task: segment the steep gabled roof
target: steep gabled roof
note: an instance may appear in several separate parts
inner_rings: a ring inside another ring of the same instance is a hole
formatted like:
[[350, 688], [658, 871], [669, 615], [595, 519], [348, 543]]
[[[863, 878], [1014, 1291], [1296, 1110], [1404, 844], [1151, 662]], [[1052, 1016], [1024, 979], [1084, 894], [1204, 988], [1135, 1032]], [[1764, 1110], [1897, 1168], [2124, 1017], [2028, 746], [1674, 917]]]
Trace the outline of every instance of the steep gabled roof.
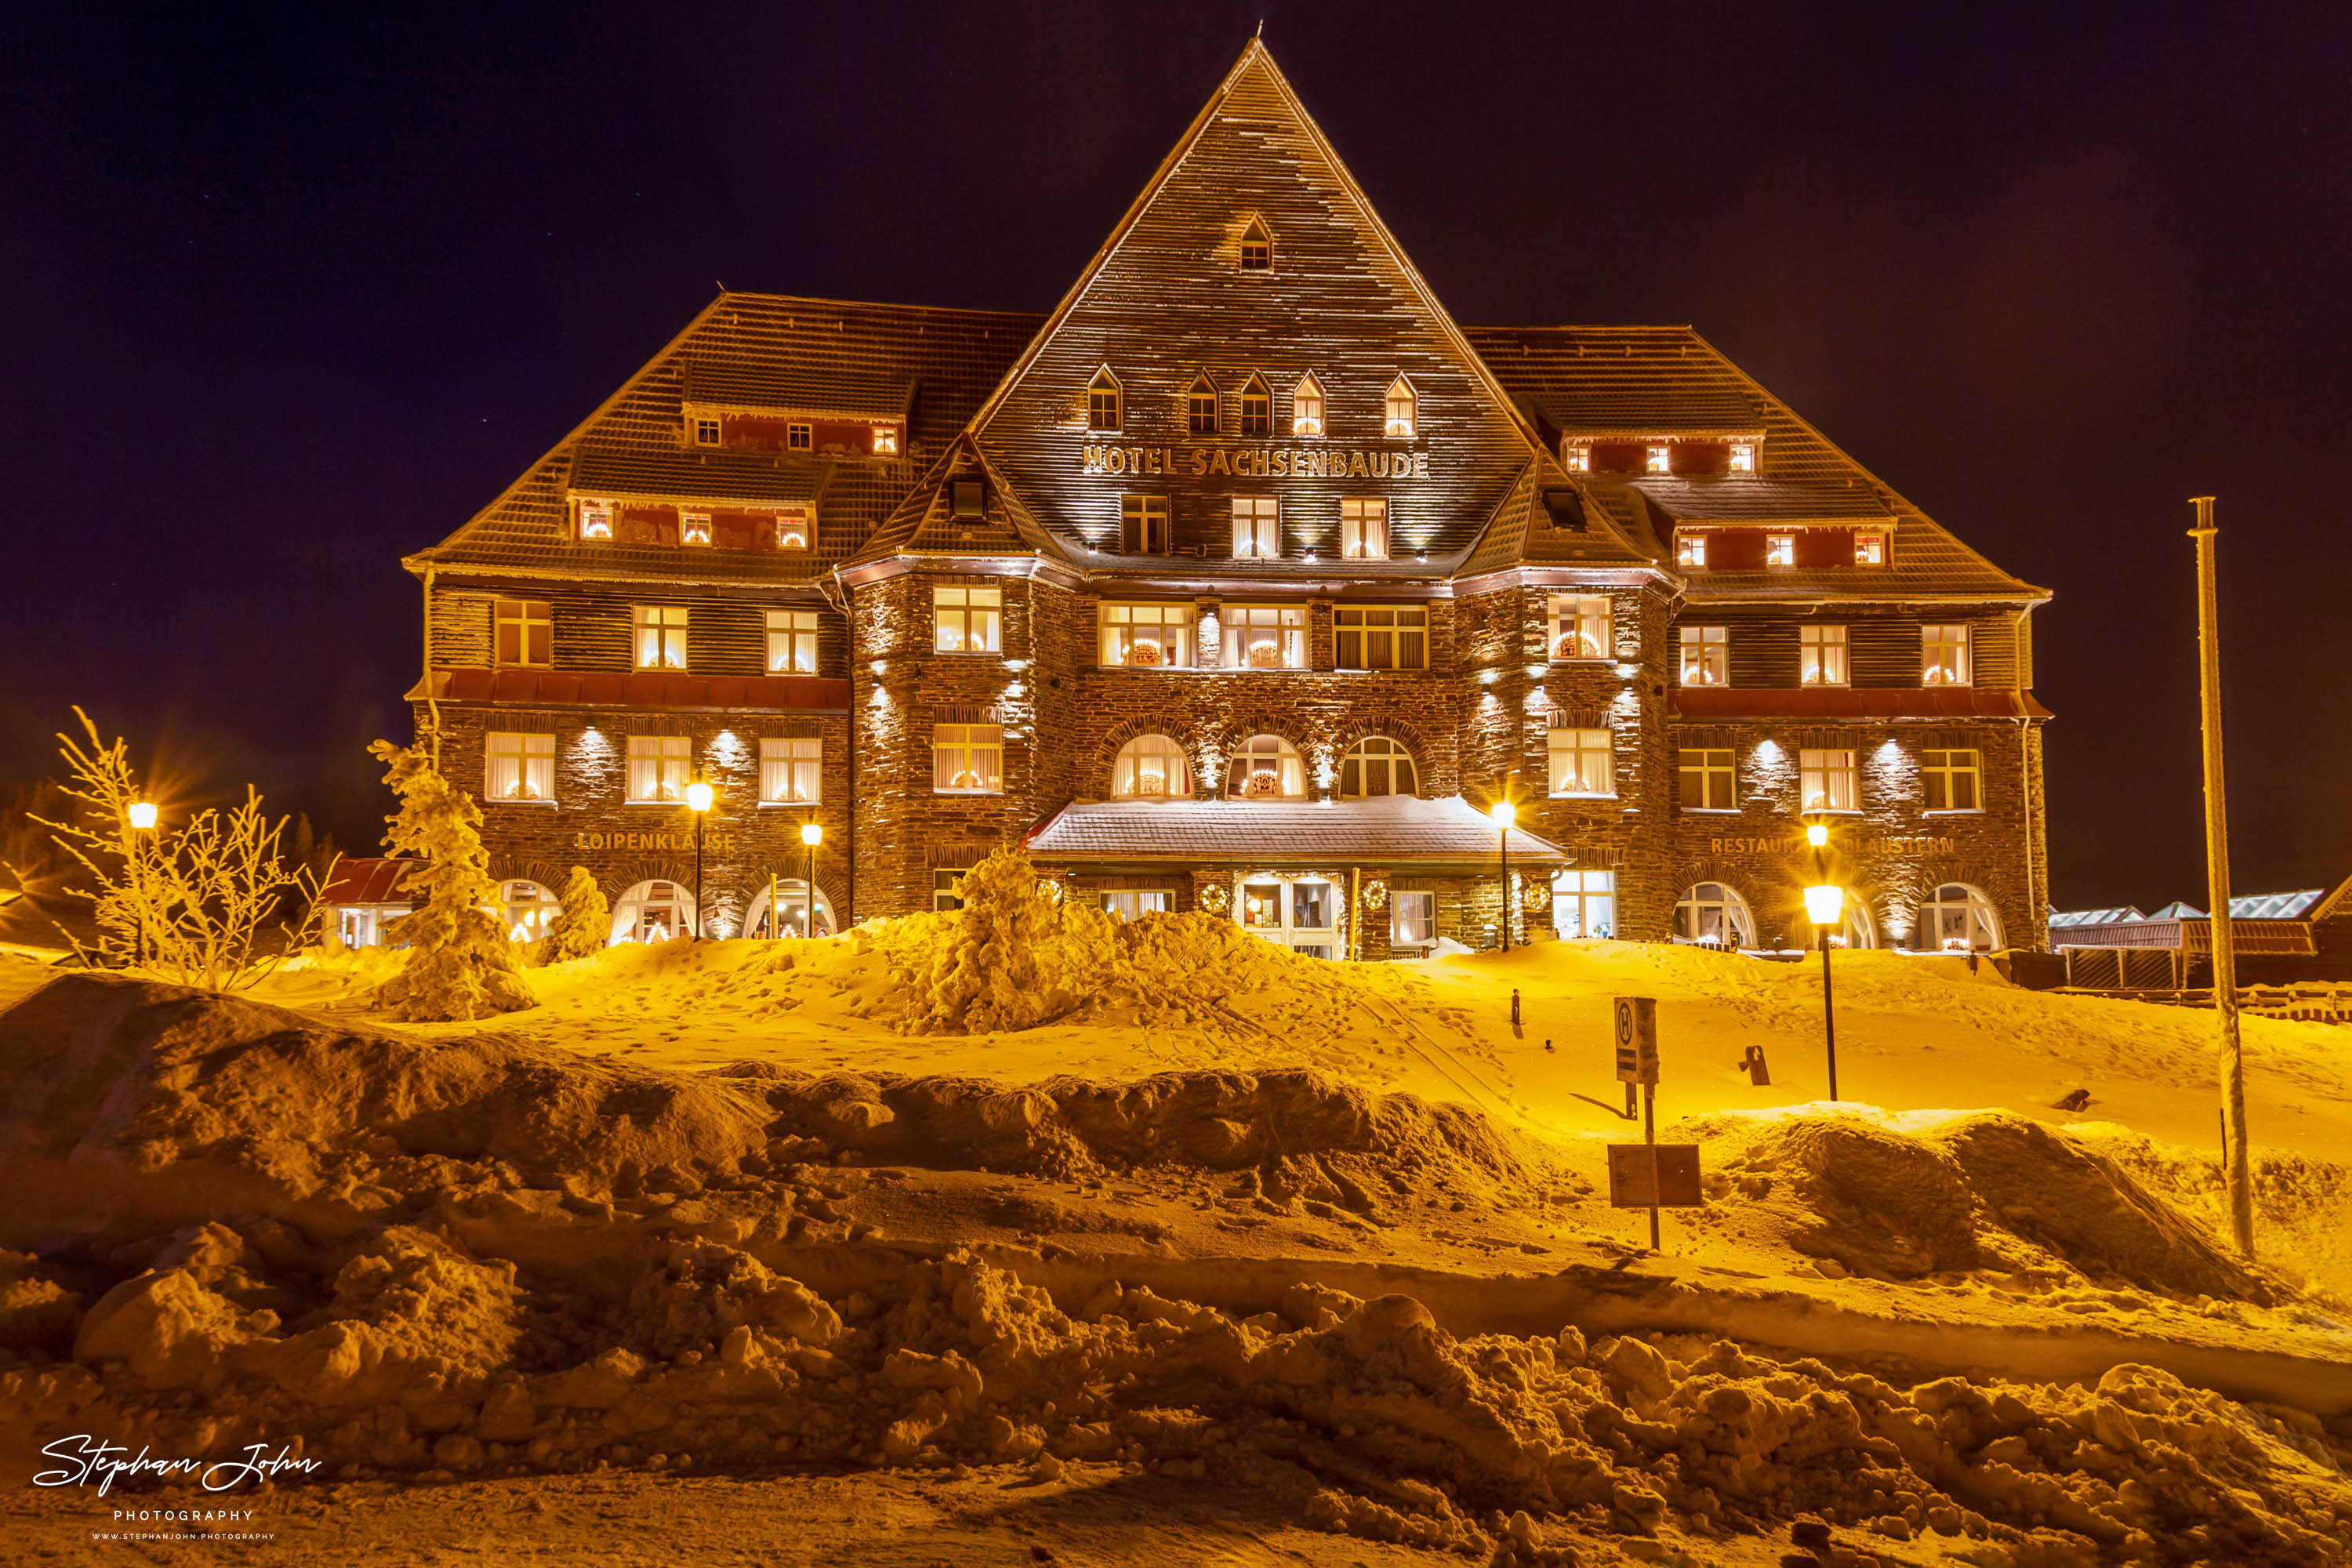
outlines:
[[[893, 555], [921, 554], [962, 557], [1042, 557], [1067, 563], [1069, 556], [1062, 542], [1042, 525], [967, 431], [955, 437], [931, 468], [894, 510], [867, 542], [845, 566], [855, 566]], [[980, 518], [956, 518], [952, 503], [955, 480], [978, 478], [983, 484], [983, 512]]]

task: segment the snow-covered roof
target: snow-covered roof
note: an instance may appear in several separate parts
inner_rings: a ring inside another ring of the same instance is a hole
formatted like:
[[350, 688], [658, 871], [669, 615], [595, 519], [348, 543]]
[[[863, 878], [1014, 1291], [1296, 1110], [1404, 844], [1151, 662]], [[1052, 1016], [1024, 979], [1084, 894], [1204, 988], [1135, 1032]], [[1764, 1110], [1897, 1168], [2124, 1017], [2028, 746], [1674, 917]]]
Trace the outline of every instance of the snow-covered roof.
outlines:
[[2068, 928], [2110, 924], [2124, 921], [2140, 921], [2148, 918], [2135, 906], [2069, 911], [2053, 911], [2047, 920], [2052, 928]]
[[[1307, 861], [1385, 865], [1443, 863], [1494, 864], [1498, 858], [1498, 831], [1488, 818], [1457, 795], [1435, 800], [1402, 797], [1356, 802], [1209, 801], [1084, 803], [1068, 805], [1033, 833], [1027, 847], [1040, 859], [1263, 863]], [[1570, 865], [1573, 858], [1549, 841], [1514, 827], [1507, 846], [1512, 863], [1530, 868]]]

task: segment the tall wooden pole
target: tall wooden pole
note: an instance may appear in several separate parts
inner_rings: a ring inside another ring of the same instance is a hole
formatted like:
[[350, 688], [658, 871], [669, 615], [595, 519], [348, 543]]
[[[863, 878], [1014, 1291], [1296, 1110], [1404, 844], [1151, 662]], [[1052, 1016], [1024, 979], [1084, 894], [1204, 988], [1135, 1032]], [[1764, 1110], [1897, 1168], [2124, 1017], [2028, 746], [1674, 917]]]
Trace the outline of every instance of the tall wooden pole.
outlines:
[[2198, 574], [2200, 696], [2212, 979], [2220, 1040], [2220, 1075], [2226, 1134], [2223, 1152], [2234, 1237], [2241, 1252], [2251, 1259], [2254, 1252], [2242, 1052], [2235, 988], [2233, 924], [2231, 916], [2220, 678], [2214, 497], [2191, 498], [2196, 518], [2189, 534], [2194, 542]]

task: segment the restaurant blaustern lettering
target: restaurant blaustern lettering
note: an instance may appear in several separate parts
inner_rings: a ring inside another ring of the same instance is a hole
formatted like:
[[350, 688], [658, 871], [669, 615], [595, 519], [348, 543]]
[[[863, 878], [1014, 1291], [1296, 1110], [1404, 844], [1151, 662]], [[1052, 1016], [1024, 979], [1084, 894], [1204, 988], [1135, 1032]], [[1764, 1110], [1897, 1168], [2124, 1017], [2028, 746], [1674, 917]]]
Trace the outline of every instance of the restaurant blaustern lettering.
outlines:
[[[1853, 460], [1687, 327], [1460, 326], [1433, 294], [1259, 43], [1253, 41], [1058, 305], [1044, 316], [726, 292], [469, 522], [406, 563], [425, 588], [425, 674], [410, 698], [454, 776], [480, 794], [488, 847], [517, 930], [544, 921], [572, 865], [585, 865], [615, 903], [615, 941], [677, 936], [696, 923], [690, 782], [709, 782], [700, 919], [709, 935], [790, 934], [953, 904], [959, 875], [1000, 845], [1024, 846], [1066, 897], [1124, 915], [1202, 910], [1312, 955], [1368, 959], [1559, 935], [1780, 946], [1802, 941], [1803, 821], [1828, 820], [1848, 944], [1953, 950], [2044, 942], [2042, 708], [2032, 696], [2031, 616], [2049, 595], [2000, 571]], [[1488, 805], [1515, 802], [1507, 886]]]

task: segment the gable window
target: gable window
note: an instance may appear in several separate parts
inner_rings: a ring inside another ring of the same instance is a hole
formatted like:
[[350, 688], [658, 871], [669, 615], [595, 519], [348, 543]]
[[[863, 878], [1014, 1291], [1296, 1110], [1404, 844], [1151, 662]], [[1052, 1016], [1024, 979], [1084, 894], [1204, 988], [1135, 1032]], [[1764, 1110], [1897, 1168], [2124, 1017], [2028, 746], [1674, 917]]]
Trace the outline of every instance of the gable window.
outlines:
[[899, 433], [895, 426], [877, 426], [872, 428], [871, 438], [871, 451], [878, 456], [896, 456], [899, 450]]
[[1171, 548], [1170, 501], [1166, 496], [1129, 494], [1121, 498], [1121, 550], [1129, 554], [1167, 554]]
[[584, 541], [610, 541], [614, 536], [614, 508], [610, 502], [584, 500], [579, 503], [579, 537]]
[[1294, 391], [1293, 403], [1292, 432], [1295, 436], [1310, 437], [1321, 436], [1324, 432], [1324, 395], [1319, 384], [1311, 373], [1302, 377]]
[[1298, 752], [1286, 740], [1274, 734], [1260, 734], [1245, 740], [1228, 761], [1228, 795], [1234, 798], [1262, 799], [1303, 798], [1306, 794], [1304, 766]]
[[1685, 626], [1679, 629], [1679, 684], [1685, 686], [1718, 686], [1727, 684], [1727, 628], [1721, 626]]
[[721, 442], [721, 422], [717, 416], [698, 416], [694, 423], [695, 444], [702, 446], [719, 446]]
[[1966, 624], [1953, 625], [1928, 625], [1922, 627], [1922, 685], [1927, 686], [1966, 686], [1971, 684], [1969, 628]]
[[763, 738], [761, 742], [761, 804], [815, 804], [820, 798], [822, 742], [814, 738]]
[[813, 451], [813, 425], [807, 422], [788, 422], [786, 428], [786, 444], [788, 451]]
[[1663, 445], [1654, 445], [1648, 447], [1646, 456], [1645, 471], [1651, 474], [1664, 474], [1669, 472], [1669, 447]]
[[1259, 669], [1297, 668], [1305, 668], [1306, 607], [1297, 605], [1226, 605], [1221, 613], [1223, 639], [1223, 663], [1226, 668]]
[[713, 541], [711, 518], [709, 513], [685, 511], [680, 514], [680, 542], [686, 545], [710, 546]]
[[1341, 500], [1341, 534], [1342, 554], [1347, 559], [1386, 559], [1388, 552], [1387, 500], [1381, 497], [1350, 498]]
[[1387, 737], [1375, 735], [1360, 739], [1343, 757], [1339, 789], [1339, 797], [1350, 799], [1418, 795], [1417, 768], [1407, 747]]
[[1771, 534], [1767, 536], [1766, 563], [1769, 567], [1790, 567], [1794, 565], [1794, 536], [1788, 534]]
[[1116, 431], [1121, 427], [1121, 384], [1106, 364], [1097, 371], [1087, 390], [1087, 422], [1089, 429], [1100, 431]]
[[1234, 558], [1273, 558], [1280, 556], [1279, 510], [1277, 499], [1270, 496], [1237, 496], [1231, 499], [1234, 538]]
[[1002, 589], [991, 586], [939, 586], [934, 588], [935, 651], [946, 653], [994, 653], [999, 651], [1002, 603]]
[[633, 620], [635, 668], [644, 669], [687, 670], [688, 610], [683, 606], [633, 606]]
[[1270, 232], [1261, 219], [1253, 217], [1244, 231], [1240, 243], [1239, 264], [1243, 270], [1263, 271], [1271, 269], [1272, 245]]
[[1982, 810], [1980, 752], [1973, 749], [1923, 749], [1920, 753], [1926, 811], [1976, 812]]
[[1858, 810], [1858, 788], [1854, 751], [1850, 749], [1807, 749], [1800, 750], [1800, 795], [1803, 812], [1851, 812]]
[[1843, 687], [1849, 684], [1847, 629], [1844, 626], [1801, 626], [1801, 684], [1807, 686]]
[[503, 667], [546, 667], [551, 663], [551, 616], [549, 603], [499, 598], [495, 602], [494, 616], [496, 663]]
[[1384, 398], [1384, 436], [1389, 438], [1410, 439], [1417, 436], [1417, 394], [1401, 374], [1388, 386]]
[[1192, 664], [1192, 607], [1188, 605], [1103, 604], [1098, 612], [1099, 660], [1102, 665], [1138, 668], [1184, 668]]
[[1196, 436], [1214, 436], [1218, 428], [1218, 393], [1205, 370], [1198, 375], [1186, 393], [1189, 432]]
[[940, 724], [933, 727], [934, 792], [944, 794], [1003, 794], [1003, 726], [992, 724]]
[[814, 675], [817, 670], [818, 615], [815, 611], [770, 610], [765, 612], [767, 672], [773, 674]]
[[1426, 608], [1340, 605], [1334, 612], [1335, 663], [1339, 668], [1353, 670], [1420, 669], [1427, 667], [1427, 613]]
[[1589, 447], [1580, 445], [1570, 445], [1563, 448], [1563, 465], [1568, 471], [1574, 473], [1591, 472], [1591, 451]]
[[1756, 447], [1750, 444], [1732, 444], [1728, 450], [1728, 470], [1733, 473], [1753, 473], [1756, 468]]
[[633, 804], [675, 804], [682, 800], [688, 781], [691, 759], [689, 739], [683, 736], [631, 735], [627, 743], [626, 802]]
[[1239, 434], [1244, 437], [1265, 437], [1271, 434], [1271, 394], [1263, 378], [1254, 374], [1244, 385], [1241, 396], [1241, 422]]
[[1685, 747], [1677, 750], [1678, 801], [1684, 810], [1736, 810], [1734, 752], [1729, 748]]
[[1683, 532], [1676, 535], [1676, 563], [1678, 566], [1691, 568], [1705, 568], [1707, 559], [1707, 538], [1703, 532]]
[[551, 734], [532, 734], [492, 731], [486, 735], [486, 799], [493, 802], [510, 801], [551, 802], [554, 795], [552, 784], [554, 737]]
[[1555, 595], [1549, 597], [1548, 618], [1549, 657], [1551, 660], [1598, 659], [1612, 657], [1612, 603], [1607, 596]]
[[793, 509], [777, 512], [775, 521], [777, 548], [781, 550], [804, 550], [809, 548], [812, 531], [805, 509]]
[[1606, 728], [1558, 728], [1548, 731], [1549, 795], [1558, 797], [1590, 796], [1612, 796], [1615, 795], [1613, 734]]
[[1115, 759], [1111, 793], [1114, 798], [1160, 799], [1189, 796], [1192, 788], [1188, 757], [1171, 738], [1153, 733], [1126, 742]]
[[1885, 563], [1885, 535], [1880, 531], [1857, 531], [1853, 537], [1854, 563], [1858, 565], [1880, 566]]

